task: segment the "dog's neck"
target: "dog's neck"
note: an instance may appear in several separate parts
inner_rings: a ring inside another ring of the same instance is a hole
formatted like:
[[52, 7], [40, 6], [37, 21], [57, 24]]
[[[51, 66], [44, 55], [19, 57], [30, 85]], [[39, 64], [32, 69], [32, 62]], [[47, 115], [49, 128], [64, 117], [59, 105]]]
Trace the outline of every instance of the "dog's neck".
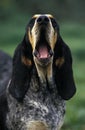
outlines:
[[46, 66], [42, 66], [38, 64], [35, 62], [35, 64], [39, 78], [40, 78], [40, 82], [43, 84], [46, 84], [47, 80], [49, 84], [54, 80], [52, 79], [53, 77], [53, 71], [52, 66], [52, 62], [51, 62], [47, 65]]

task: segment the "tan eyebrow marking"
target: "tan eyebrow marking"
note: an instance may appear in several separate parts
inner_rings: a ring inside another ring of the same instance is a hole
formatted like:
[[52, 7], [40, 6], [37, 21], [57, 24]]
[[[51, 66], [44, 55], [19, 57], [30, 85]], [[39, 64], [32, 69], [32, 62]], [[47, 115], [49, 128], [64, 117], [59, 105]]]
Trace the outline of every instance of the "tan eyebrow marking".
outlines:
[[50, 18], [52, 18], [54, 17], [50, 14], [36, 14], [31, 18], [38, 18], [40, 16], [44, 15]]
[[50, 14], [46, 14], [46, 16], [48, 16], [50, 18], [55, 18]]
[[42, 15], [39, 14], [36, 14], [31, 18], [37, 18]]

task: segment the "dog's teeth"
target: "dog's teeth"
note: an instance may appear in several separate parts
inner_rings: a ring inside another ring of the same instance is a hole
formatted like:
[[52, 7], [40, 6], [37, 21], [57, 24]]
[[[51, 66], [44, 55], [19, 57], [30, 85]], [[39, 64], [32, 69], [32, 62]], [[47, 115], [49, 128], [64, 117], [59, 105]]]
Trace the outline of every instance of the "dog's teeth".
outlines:
[[35, 50], [33, 54], [34, 54], [34, 56], [39, 58], [40, 57], [39, 53]]
[[48, 54], [48, 59], [50, 56], [50, 54]]
[[51, 56], [53, 55], [53, 51], [51, 49], [50, 52], [49, 52]]

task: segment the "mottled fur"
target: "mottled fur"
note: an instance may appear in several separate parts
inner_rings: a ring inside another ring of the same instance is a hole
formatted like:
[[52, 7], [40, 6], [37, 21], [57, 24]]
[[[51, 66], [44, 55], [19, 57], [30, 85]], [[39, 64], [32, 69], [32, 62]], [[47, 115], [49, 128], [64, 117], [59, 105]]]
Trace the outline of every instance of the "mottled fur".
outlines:
[[[36, 121], [41, 122], [47, 125], [45, 126], [48, 126], [48, 129], [45, 127], [46, 130], [59, 130], [59, 129], [62, 125], [63, 124], [63, 120], [65, 112], [65, 101], [59, 96], [57, 92], [56, 86], [57, 85], [53, 84], [53, 89], [51, 91], [44, 86], [39, 86], [39, 84], [37, 80], [36, 73], [34, 73], [31, 79], [31, 80], [30, 86], [26, 94], [22, 103], [16, 102], [18, 101], [14, 98], [8, 93], [8, 102], [9, 110], [10, 110], [8, 114], [7, 115], [7, 125], [9, 129], [14, 130], [30, 130], [29, 128], [31, 127], [31, 130], [38, 130], [42, 129], [42, 128], [39, 123], [38, 128], [39, 129], [34, 129], [34, 127], [32, 126], [35, 122], [35, 127], [37, 127], [36, 125]], [[35, 88], [36, 85], [36, 90]], [[56, 92], [55, 90], [56, 88]]]

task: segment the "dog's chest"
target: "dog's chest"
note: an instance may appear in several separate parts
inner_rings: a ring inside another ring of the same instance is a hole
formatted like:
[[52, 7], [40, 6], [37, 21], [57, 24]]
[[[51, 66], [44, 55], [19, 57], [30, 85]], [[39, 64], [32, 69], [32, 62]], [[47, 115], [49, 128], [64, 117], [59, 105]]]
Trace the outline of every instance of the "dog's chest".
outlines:
[[23, 103], [18, 103], [10, 94], [8, 97], [9, 112], [7, 116], [7, 120], [8, 128], [11, 128], [13, 130], [17, 129], [15, 130], [27, 130], [27, 126], [28, 122], [34, 120], [38, 120], [46, 122], [49, 126], [53, 128], [54, 127], [57, 125], [59, 125], [59, 123], [62, 119], [64, 115], [65, 109], [65, 103], [57, 93], [57, 90], [52, 90], [52, 92], [48, 92], [50, 91], [45, 87], [47, 86], [39, 86], [38, 82], [37, 82], [36, 78], [32, 78], [30, 85], [30, 89], [29, 87], [28, 91], [25, 96]]

